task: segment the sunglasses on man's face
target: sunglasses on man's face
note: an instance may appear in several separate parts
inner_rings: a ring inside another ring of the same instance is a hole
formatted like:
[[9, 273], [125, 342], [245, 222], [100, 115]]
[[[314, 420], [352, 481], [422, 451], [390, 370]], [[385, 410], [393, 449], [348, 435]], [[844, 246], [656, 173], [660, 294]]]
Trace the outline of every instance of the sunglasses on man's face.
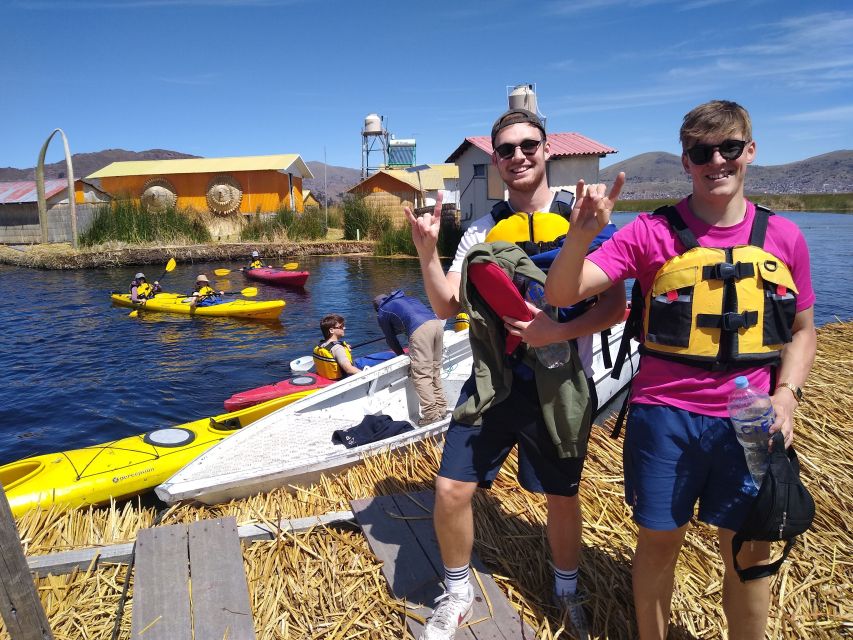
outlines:
[[516, 148], [520, 148], [522, 152], [525, 156], [533, 155], [541, 144], [543, 140], [537, 140], [527, 139], [518, 144], [504, 143], [495, 147], [495, 151], [499, 157], [505, 160], [514, 156]]
[[728, 139], [716, 145], [701, 143], [696, 144], [685, 152], [693, 164], [698, 165], [704, 165], [712, 160], [715, 150], [719, 151], [722, 158], [726, 160], [733, 160], [740, 157], [748, 143], [747, 141], [732, 139]]

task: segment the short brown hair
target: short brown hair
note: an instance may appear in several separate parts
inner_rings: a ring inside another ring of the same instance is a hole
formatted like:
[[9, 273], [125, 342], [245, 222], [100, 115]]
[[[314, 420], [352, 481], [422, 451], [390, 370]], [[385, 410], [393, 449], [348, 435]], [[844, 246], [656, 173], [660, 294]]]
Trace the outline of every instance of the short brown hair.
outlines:
[[336, 314], [329, 314], [321, 319], [320, 326], [323, 337], [327, 340], [331, 337], [331, 329], [338, 325], [345, 325], [345, 319], [343, 316]]
[[748, 111], [736, 102], [723, 100], [715, 100], [697, 106], [684, 116], [683, 123], [680, 130], [680, 140], [683, 150], [688, 149], [701, 140], [712, 135], [741, 136], [748, 142], [752, 140], [752, 133], [751, 120]]

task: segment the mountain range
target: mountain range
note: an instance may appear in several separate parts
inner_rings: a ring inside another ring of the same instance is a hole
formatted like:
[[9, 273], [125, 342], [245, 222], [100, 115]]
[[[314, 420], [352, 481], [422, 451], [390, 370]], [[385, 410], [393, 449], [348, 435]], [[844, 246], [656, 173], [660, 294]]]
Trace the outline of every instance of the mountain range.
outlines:
[[[746, 193], [790, 194], [797, 193], [853, 193], [853, 150], [839, 150], [792, 163], [768, 166], [752, 165], [747, 172]], [[600, 171], [601, 182], [611, 183], [619, 171], [626, 172], [626, 184], [621, 198], [636, 199], [681, 197], [691, 192], [690, 182], [681, 165], [680, 156], [664, 152], [650, 152], [635, 156], [614, 164]], [[315, 177], [304, 181], [304, 188], [309, 189], [322, 204], [326, 193], [331, 203], [340, 201], [344, 192], [359, 182], [361, 174], [359, 169], [329, 165], [315, 160], [306, 163]], [[139, 152], [116, 149], [110, 149], [97, 152], [74, 154], [72, 158], [75, 176], [84, 177], [116, 161], [174, 159], [199, 157], [170, 150], [155, 149]], [[34, 180], [35, 168], [20, 169], [8, 167], [0, 169], [0, 181]], [[65, 161], [45, 165], [45, 175], [49, 178], [65, 177]]]

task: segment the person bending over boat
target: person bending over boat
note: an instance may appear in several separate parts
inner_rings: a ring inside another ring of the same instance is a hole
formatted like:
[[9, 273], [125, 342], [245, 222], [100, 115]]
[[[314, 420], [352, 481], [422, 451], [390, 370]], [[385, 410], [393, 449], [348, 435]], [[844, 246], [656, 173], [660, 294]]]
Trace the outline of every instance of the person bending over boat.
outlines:
[[195, 289], [191, 297], [193, 298], [191, 305], [192, 307], [201, 306], [210, 306], [221, 302], [220, 296], [224, 294], [224, 291], [217, 291], [212, 288], [206, 275], [201, 274], [196, 278]]
[[356, 373], [362, 370], [354, 365], [350, 346], [343, 340], [346, 328], [344, 316], [336, 314], [329, 314], [321, 319], [320, 326], [323, 338], [313, 350], [313, 357], [317, 374], [335, 381]]
[[[742, 582], [734, 569], [732, 539], [746, 517], [756, 491], [726, 409], [727, 399], [739, 374], [770, 394], [776, 417], [770, 432], [783, 431], [787, 448], [793, 440], [793, 413], [815, 356], [816, 344], [808, 248], [799, 229], [788, 220], [750, 202], [744, 196], [745, 175], [757, 152], [748, 112], [732, 101], [712, 101], [694, 108], [684, 117], [680, 132], [682, 166], [692, 180], [692, 194], [676, 204], [636, 218], [586, 259], [576, 252], [606, 223], [625, 178], [621, 173], [608, 196], [603, 185], [588, 190], [582, 206], [575, 209], [564, 246], [546, 279], [546, 298], [551, 304], [566, 305], [635, 277], [636, 283], [624, 339], [640, 339], [641, 366], [633, 384], [624, 447], [625, 499], [639, 528], [632, 569], [633, 589], [638, 635], [643, 640], [667, 637], [676, 563], [697, 501], [699, 519], [716, 528], [724, 569], [722, 602], [731, 638], [760, 640], [765, 637], [770, 595], [768, 577]], [[738, 555], [739, 565], [767, 564], [770, 543], [750, 542]]]
[[256, 250], [252, 251], [250, 264], [244, 269], [248, 270], [263, 268], [265, 266], [259, 255], [259, 252]]
[[395, 290], [389, 294], [376, 296], [373, 302], [377, 315], [377, 320], [389, 347], [398, 355], [403, 354], [403, 349], [396, 335], [403, 333], [408, 337], [409, 355], [411, 362], [411, 377], [420, 402], [421, 417], [417, 423], [421, 426], [434, 423], [444, 418], [448, 410], [441, 375], [443, 352], [444, 322], [438, 319], [435, 313], [415, 297], [405, 295], [402, 290]]
[[[591, 409], [587, 383], [574, 344], [572, 360], [560, 369], [573, 384], [573, 405], [554, 411], [556, 396], [541, 397], [532, 368], [520, 360], [496, 359], [497, 371], [483, 371], [482, 353], [490, 353], [494, 347], [477, 336], [471, 316], [474, 367], [446, 433], [441, 462], [435, 484], [434, 522], [445, 573], [445, 589], [423, 631], [422, 640], [449, 639], [471, 614], [473, 594], [468, 571], [474, 536], [472, 499], [477, 487], [489, 488], [513, 446], [519, 446], [519, 483], [528, 490], [546, 495], [547, 509], [546, 531], [554, 568], [554, 602], [578, 638], [588, 638], [588, 626], [577, 586], [582, 522], [578, 493], [589, 431]], [[555, 198], [547, 182], [546, 165], [550, 150], [543, 122], [531, 112], [515, 108], [501, 115], [491, 128], [492, 162], [508, 189], [509, 198], [503, 209], [522, 223], [504, 225], [502, 240], [514, 242], [531, 252], [538, 249], [538, 238], [527, 235], [540, 213], [554, 210]], [[419, 257], [428, 298], [439, 318], [449, 318], [461, 311], [463, 264], [469, 249], [484, 242], [498, 222], [490, 213], [474, 221], [463, 236], [449, 271], [444, 274], [436, 249], [441, 220], [441, 193], [433, 212], [416, 218], [408, 207], [406, 211]], [[561, 324], [531, 305], [533, 320], [526, 322], [505, 318], [506, 325], [497, 327], [521, 338], [526, 356], [530, 347], [571, 340], [608, 328], [621, 320], [625, 309], [624, 287], [616, 287], [601, 294], [597, 303], [585, 313]], [[560, 413], [560, 421], [574, 429], [571, 451], [557, 446], [542, 412], [549, 405], [551, 418]], [[484, 411], [480, 399], [490, 392], [479, 383], [491, 379], [508, 380], [509, 388], [502, 389]]]
[[148, 284], [144, 273], [140, 272], [135, 275], [130, 285], [130, 298], [132, 302], [143, 303], [148, 299], [153, 298], [161, 289], [158, 281], [154, 281], [153, 285]]

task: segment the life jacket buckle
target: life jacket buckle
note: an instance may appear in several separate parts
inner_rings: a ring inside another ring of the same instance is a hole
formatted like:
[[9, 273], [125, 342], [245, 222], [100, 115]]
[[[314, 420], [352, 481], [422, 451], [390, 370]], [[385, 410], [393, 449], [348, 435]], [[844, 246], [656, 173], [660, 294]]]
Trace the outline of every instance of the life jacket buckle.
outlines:
[[745, 277], [750, 277], [754, 275], [754, 265], [751, 263], [745, 263], [739, 262], [734, 264], [724, 262], [713, 265], [703, 267], [703, 277], [707, 280], [729, 280], [734, 279], [739, 280]]
[[725, 331], [733, 331], [750, 327], [757, 323], [757, 313], [753, 312], [748, 312], [738, 313], [730, 312], [722, 314], [721, 319], [721, 329]]

